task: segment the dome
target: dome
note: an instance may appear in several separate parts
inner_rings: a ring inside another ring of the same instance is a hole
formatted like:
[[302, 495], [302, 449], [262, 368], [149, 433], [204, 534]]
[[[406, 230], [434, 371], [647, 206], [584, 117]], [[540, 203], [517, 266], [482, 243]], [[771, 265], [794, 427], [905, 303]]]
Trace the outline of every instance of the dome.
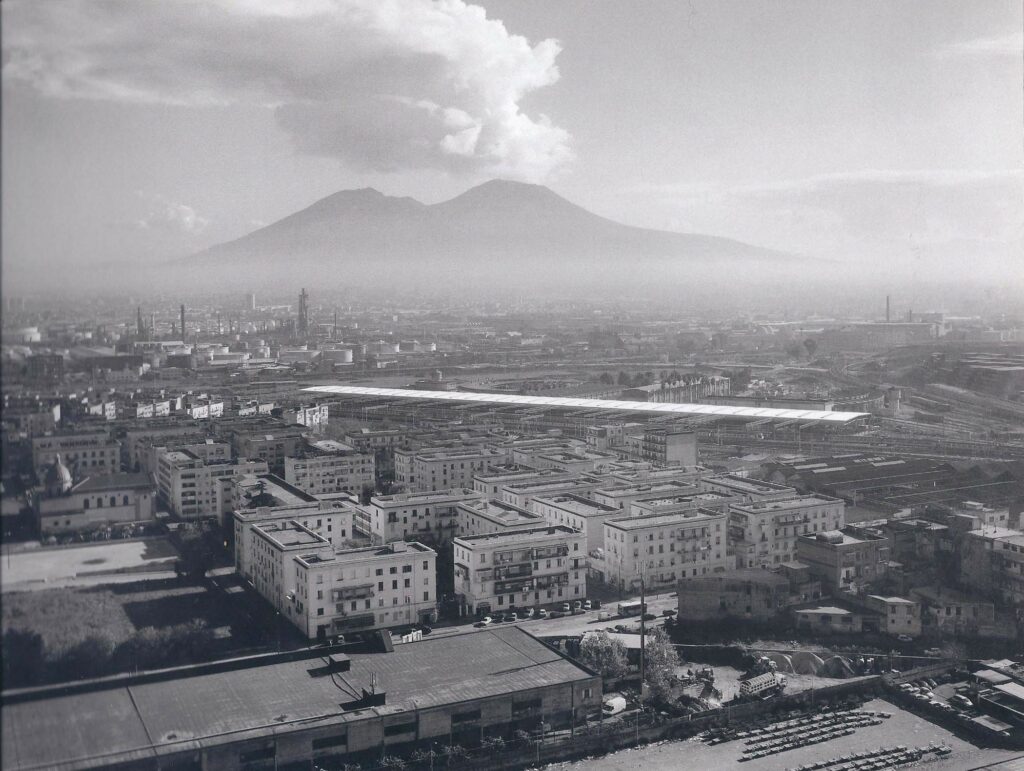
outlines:
[[58, 454], [55, 459], [54, 463], [46, 468], [43, 482], [49, 494], [54, 495], [59, 495], [70, 491], [73, 481], [71, 473], [68, 469], [62, 462], [60, 455]]

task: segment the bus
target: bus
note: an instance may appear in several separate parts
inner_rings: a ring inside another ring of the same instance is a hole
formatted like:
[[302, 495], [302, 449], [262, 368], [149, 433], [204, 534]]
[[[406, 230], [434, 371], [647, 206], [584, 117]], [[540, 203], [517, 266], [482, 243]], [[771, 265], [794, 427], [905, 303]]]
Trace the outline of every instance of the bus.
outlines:
[[633, 616], [637, 616], [647, 612], [647, 605], [639, 600], [632, 600], [630, 601], [620, 602], [618, 606], [618, 611], [619, 615], [624, 617]]

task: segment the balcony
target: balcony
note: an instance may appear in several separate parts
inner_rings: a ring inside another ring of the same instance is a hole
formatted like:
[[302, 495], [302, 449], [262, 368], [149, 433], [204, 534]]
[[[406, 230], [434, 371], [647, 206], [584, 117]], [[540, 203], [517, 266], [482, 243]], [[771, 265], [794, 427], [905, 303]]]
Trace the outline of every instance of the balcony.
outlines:
[[508, 581], [500, 582], [496, 581], [494, 585], [494, 594], [508, 594], [526, 591], [534, 589], [534, 581], [530, 579], [518, 581]]
[[532, 576], [533, 572], [531, 563], [523, 563], [506, 567], [494, 568], [494, 580], [522, 578]]
[[353, 586], [337, 588], [332, 590], [332, 598], [336, 601], [341, 601], [370, 598], [374, 596], [375, 585], [371, 583]]

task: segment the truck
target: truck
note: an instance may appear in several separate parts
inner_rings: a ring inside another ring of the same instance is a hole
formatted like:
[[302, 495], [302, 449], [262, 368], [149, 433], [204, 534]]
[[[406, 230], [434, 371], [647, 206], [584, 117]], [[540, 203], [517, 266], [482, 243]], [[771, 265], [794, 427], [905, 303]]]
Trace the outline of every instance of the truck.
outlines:
[[786, 686], [787, 682], [785, 677], [775, 672], [768, 672], [740, 682], [739, 698], [745, 700], [769, 698], [782, 692]]
[[638, 600], [620, 602], [618, 606], [618, 612], [620, 616], [624, 617], [641, 615], [647, 612], [647, 604]]

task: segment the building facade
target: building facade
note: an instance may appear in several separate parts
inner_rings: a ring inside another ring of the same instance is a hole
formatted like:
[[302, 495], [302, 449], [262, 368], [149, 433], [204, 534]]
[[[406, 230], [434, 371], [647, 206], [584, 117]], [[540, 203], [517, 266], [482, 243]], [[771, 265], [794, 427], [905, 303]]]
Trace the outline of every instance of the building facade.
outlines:
[[802, 495], [787, 499], [730, 505], [729, 528], [730, 544], [736, 556], [738, 567], [775, 567], [796, 558], [797, 539], [800, 535], [839, 530], [845, 525], [845, 505], [842, 500], [816, 495]]

